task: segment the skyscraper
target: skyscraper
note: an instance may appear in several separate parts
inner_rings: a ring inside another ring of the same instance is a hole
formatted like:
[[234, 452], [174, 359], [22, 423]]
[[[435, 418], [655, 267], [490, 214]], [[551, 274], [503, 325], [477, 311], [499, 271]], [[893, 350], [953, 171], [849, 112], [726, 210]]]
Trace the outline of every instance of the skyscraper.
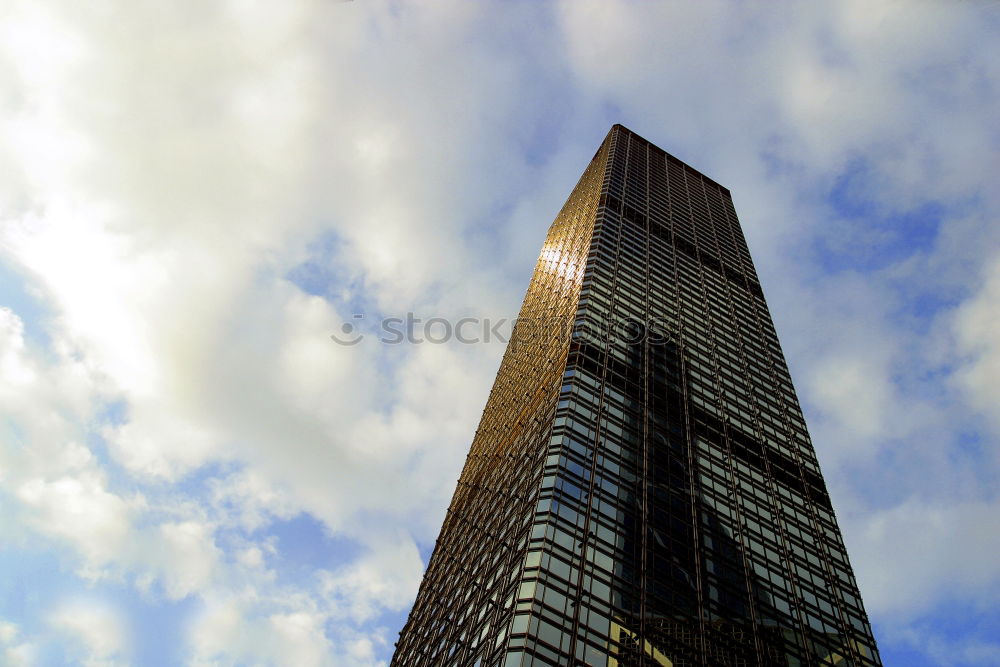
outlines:
[[728, 190], [620, 125], [614, 125], [551, 226], [412, 612], [397, 644], [393, 666], [449, 665], [494, 666], [590, 665], [601, 667], [725, 665], [880, 665], [877, 650], [767, 307]]

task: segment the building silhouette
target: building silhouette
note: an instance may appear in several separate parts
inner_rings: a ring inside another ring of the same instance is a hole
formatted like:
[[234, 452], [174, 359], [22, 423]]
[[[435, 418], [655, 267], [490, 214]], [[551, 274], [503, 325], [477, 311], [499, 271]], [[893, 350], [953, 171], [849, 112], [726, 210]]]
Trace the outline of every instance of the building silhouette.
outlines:
[[589, 665], [601, 667], [727, 665], [848, 666], [881, 665], [875, 643], [779, 344], [728, 190], [620, 125], [613, 126], [549, 230], [519, 316], [411, 614], [400, 635], [392, 666], [496, 666]]

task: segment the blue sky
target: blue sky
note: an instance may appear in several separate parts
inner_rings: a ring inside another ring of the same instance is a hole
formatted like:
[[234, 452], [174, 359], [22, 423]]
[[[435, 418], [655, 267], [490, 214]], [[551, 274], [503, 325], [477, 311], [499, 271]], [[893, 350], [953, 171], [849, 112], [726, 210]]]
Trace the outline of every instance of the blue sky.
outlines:
[[[388, 2], [68, 3], [11, 0], [0, 24], [0, 661], [12, 665], [385, 665], [412, 600], [503, 351], [503, 343], [379, 345], [378, 317], [506, 318], [515, 315], [547, 227], [610, 126], [619, 121], [729, 187], [748, 237], [886, 665], [1000, 665], [1000, 459], [1000, 195], [996, 186], [1000, 149], [1000, 15], [994, 3], [846, 1], [836, 3]], [[339, 346], [329, 338], [349, 322], [368, 336], [357, 346]]]

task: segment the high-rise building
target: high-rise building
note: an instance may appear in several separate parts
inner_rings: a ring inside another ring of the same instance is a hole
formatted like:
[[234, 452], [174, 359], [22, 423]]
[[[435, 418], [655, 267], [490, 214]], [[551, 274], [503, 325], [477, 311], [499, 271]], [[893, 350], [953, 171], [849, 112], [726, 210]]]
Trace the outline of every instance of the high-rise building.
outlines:
[[550, 229], [417, 598], [392, 660], [395, 667], [432, 665], [490, 667], [588, 665], [601, 667], [725, 665], [880, 665], [875, 643], [779, 344], [728, 190], [620, 125], [613, 126]]

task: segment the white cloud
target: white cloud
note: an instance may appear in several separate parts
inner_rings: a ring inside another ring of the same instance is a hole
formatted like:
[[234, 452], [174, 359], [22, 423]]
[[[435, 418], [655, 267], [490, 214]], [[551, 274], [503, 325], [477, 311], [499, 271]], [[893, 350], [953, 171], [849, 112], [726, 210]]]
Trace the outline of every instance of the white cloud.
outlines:
[[[36, 28], [51, 35], [72, 32], [94, 58], [64, 63], [58, 80], [32, 86], [25, 94], [47, 96], [45, 115], [23, 111], [15, 129], [53, 136], [46, 163], [23, 161], [22, 192], [6, 191], [5, 204], [27, 201], [36, 211], [7, 222], [3, 235], [4, 254], [31, 275], [57, 316], [53, 330], [127, 408], [123, 420], [104, 429], [109, 454], [129, 472], [141, 478], [175, 481], [208, 462], [242, 457], [252, 465], [221, 492], [229, 501], [255, 493], [256, 508], [238, 512], [244, 528], [260, 527], [272, 516], [290, 516], [309, 504], [333, 525], [345, 523], [377, 495], [360, 472], [375, 443], [339, 439], [356, 415], [371, 407], [363, 356], [336, 349], [326, 337], [341, 321], [328, 303], [302, 295], [281, 278], [315, 228], [296, 200], [301, 174], [282, 173], [299, 165], [288, 150], [308, 124], [290, 102], [311, 84], [301, 52], [278, 60], [267, 48], [296, 52], [272, 32], [278, 24], [293, 32], [303, 27], [287, 16], [246, 27], [255, 34], [266, 27], [269, 40], [246, 42], [210, 30], [192, 50], [174, 51], [167, 41], [131, 42], [138, 30], [125, 28], [109, 39], [95, 30], [101, 17], [84, 11], [38, 21]], [[85, 446], [70, 446], [84, 461], [63, 475], [50, 461], [39, 463], [37, 476], [23, 476], [18, 498], [34, 512], [36, 529], [74, 544], [89, 563], [136, 574], [139, 582], [161, 581], [169, 598], [205, 593], [227, 578], [224, 557], [198, 514], [170, 501], [139, 508], [146, 514], [181, 512], [179, 520], [137, 529], [130, 504], [110, 491], [100, 465]], [[234, 39], [252, 60], [215, 83], [221, 91], [235, 82], [244, 89], [221, 99], [234, 104], [237, 122], [223, 129], [214, 121], [188, 117], [187, 76], [177, 76], [188, 58], [200, 70], [216, 39]], [[292, 609], [273, 614], [269, 632], [309, 661], [328, 650], [314, 616]], [[15, 345], [4, 372], [17, 386], [37, 379]], [[102, 96], [137, 103], [147, 109], [121, 122], [120, 108], [89, 104]], [[126, 11], [117, 22], [141, 29], [149, 17]], [[159, 90], [144, 83], [152, 70], [167, 74]], [[422, 253], [414, 253], [411, 278], [421, 273]], [[404, 226], [406, 244], [423, 241]], [[72, 417], [88, 422], [87, 405]], [[181, 18], [168, 12], [162, 17], [167, 25]], [[243, 563], [260, 549], [241, 551]], [[7, 329], [23, 339], [13, 320]], [[371, 221], [395, 226], [396, 219]]]
[[12, 642], [17, 637], [18, 629], [16, 625], [9, 622], [4, 621], [0, 623], [0, 642], [7, 644]]
[[296, 506], [287, 493], [278, 489], [257, 470], [244, 470], [222, 478], [216, 478], [211, 481], [211, 497], [217, 511], [228, 519], [227, 523], [235, 522], [246, 530], [251, 531], [266, 525], [274, 518], [290, 518], [294, 513]]
[[332, 643], [324, 636], [323, 617], [303, 612], [272, 615], [269, 620], [279, 644], [273, 648], [275, 653], [284, 662], [312, 667], [321, 665], [332, 664], [331, 655]]
[[884, 369], [866, 359], [831, 357], [815, 370], [813, 393], [818, 401], [833, 414], [833, 418], [847, 424], [853, 431], [853, 438], [847, 438], [848, 442], [864, 441], [882, 435], [887, 425], [887, 392], [892, 388]]
[[20, 628], [15, 624], [8, 621], [0, 621], [0, 655], [3, 659], [3, 664], [13, 667], [32, 667], [37, 664], [37, 653], [35, 645], [21, 639]]
[[127, 656], [129, 643], [127, 625], [120, 612], [105, 603], [92, 600], [73, 600], [65, 603], [50, 616], [50, 622], [53, 627], [70, 639], [68, 655], [73, 662], [90, 667], [113, 667], [128, 664]]
[[159, 525], [159, 545], [164, 549], [159, 555], [164, 573], [166, 591], [171, 598], [182, 598], [206, 589], [213, 582], [213, 575], [219, 566], [219, 561], [222, 554], [214, 542], [211, 527], [192, 521]]
[[945, 667], [953, 667], [971, 665], [989, 667], [1000, 662], [1000, 645], [994, 641], [984, 641], [979, 639], [965, 640], [944, 639], [932, 632], [928, 632], [924, 626], [920, 628], [901, 632], [899, 636], [902, 641], [927, 654], [936, 664]]
[[1000, 257], [987, 264], [984, 281], [980, 290], [964, 303], [957, 313], [954, 326], [960, 352], [968, 359], [959, 375], [959, 382], [968, 393], [970, 401], [996, 423], [1000, 425], [1000, 372]]
[[27, 481], [18, 488], [17, 494], [20, 500], [36, 512], [36, 521], [40, 531], [68, 540], [78, 548], [90, 564], [101, 565], [114, 559], [122, 552], [129, 530], [131, 514], [128, 504], [119, 497], [107, 491], [101, 478], [95, 472], [87, 472], [74, 477], [63, 477], [50, 481], [36, 478]]
[[1000, 568], [995, 557], [1000, 545], [1000, 508], [995, 503], [968, 501], [942, 506], [912, 500], [888, 510], [874, 513], [864, 519], [864, 529], [850, 544], [855, 565], [869, 611], [883, 617], [897, 618], [897, 624], [920, 616], [942, 599], [953, 601], [960, 600], [967, 604], [990, 604], [1000, 590]]
[[8, 308], [0, 308], [0, 403], [5, 413], [18, 427], [16, 438], [22, 444], [33, 443], [33, 448], [4, 448], [1, 469], [10, 475], [31, 473], [39, 470], [38, 466], [55, 464], [71, 468], [86, 464], [80, 459], [88, 455], [72, 443], [81, 433], [80, 427], [101, 394], [101, 382], [85, 364], [72, 356], [71, 352], [57, 343], [53, 351], [46, 353], [26, 340], [23, 323], [19, 317]]
[[136, 505], [142, 503], [141, 496], [124, 498], [109, 489], [107, 476], [83, 440], [90, 411], [101, 395], [100, 382], [85, 365], [57, 346], [55, 358], [49, 358], [25, 340], [22, 321], [8, 309], [0, 309], [0, 362], [2, 410], [10, 429], [0, 453], [0, 475], [8, 491], [20, 504], [12, 515], [22, 520], [14, 526], [30, 527], [46, 535], [68, 541], [83, 556], [83, 571], [94, 577], [123, 550]]
[[384, 536], [370, 547], [369, 551], [355, 562], [336, 571], [322, 573], [320, 577], [320, 591], [329, 601], [336, 617], [345, 617], [359, 624], [368, 620], [383, 610], [402, 610], [409, 602], [415, 593], [423, 572], [423, 565], [415, 544], [401, 535], [393, 539]]
[[222, 654], [235, 652], [236, 640], [241, 628], [245, 626], [238, 606], [234, 601], [212, 603], [196, 617], [190, 628], [189, 642], [193, 649], [195, 656], [193, 664], [218, 664], [213, 659]]
[[[377, 659], [373, 650], [375, 644], [383, 645], [384, 641], [378, 633], [362, 635], [343, 626], [343, 620], [327, 609], [305, 600], [267, 601], [230, 598], [210, 600], [203, 610], [193, 618], [189, 627], [188, 638], [191, 653], [189, 665], [207, 665], [259, 664], [264, 665], [331, 665], [355, 667], [372, 667], [386, 664]], [[294, 603], [294, 609], [289, 608], [289, 602]]]

